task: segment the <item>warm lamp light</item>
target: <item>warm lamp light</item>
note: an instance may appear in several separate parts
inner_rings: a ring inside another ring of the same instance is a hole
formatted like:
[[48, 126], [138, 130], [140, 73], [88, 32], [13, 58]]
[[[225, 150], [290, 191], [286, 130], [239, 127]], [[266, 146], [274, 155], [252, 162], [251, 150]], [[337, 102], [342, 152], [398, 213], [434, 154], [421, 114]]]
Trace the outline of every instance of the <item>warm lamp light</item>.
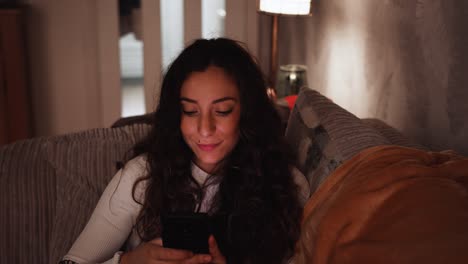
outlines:
[[310, 15], [311, 9], [311, 0], [259, 0], [259, 4], [258, 11], [271, 14], [290, 15]]
[[268, 92], [271, 94], [275, 94], [274, 90], [274, 86], [276, 81], [277, 67], [277, 42], [278, 20], [278, 15], [300, 16], [304, 16], [311, 15], [312, 10], [311, 5], [312, 5], [311, 0], [258, 0], [258, 12], [267, 14], [272, 16], [271, 48], [270, 67], [269, 83], [270, 87]]

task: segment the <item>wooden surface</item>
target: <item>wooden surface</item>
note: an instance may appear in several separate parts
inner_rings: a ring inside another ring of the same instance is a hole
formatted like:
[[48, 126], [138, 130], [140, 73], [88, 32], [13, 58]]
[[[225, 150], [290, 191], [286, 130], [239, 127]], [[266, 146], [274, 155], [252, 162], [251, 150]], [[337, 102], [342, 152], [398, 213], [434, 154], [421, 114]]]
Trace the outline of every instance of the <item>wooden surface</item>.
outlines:
[[0, 9], [0, 107], [0, 145], [27, 138], [31, 136], [30, 113], [30, 105], [28, 97], [27, 86], [25, 49], [23, 19], [23, 14], [21, 10], [17, 9]]

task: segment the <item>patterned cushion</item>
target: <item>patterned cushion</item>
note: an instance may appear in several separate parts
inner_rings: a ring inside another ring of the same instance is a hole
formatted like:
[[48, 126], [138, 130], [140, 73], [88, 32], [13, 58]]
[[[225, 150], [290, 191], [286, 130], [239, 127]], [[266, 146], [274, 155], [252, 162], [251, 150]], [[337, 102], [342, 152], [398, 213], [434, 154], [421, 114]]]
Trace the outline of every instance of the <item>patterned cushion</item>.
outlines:
[[135, 143], [148, 133], [149, 125], [137, 124], [116, 128], [109, 128], [89, 130], [84, 132], [55, 137], [51, 138], [51, 143], [47, 151], [47, 158], [52, 166], [56, 169], [56, 191], [57, 195], [56, 210], [49, 247], [50, 263], [57, 263], [64, 256], [83, 229], [107, 184], [117, 171], [116, 165], [121, 162]]
[[303, 89], [299, 95], [294, 108], [291, 113], [286, 132], [286, 137], [292, 148], [296, 153], [297, 157], [298, 167], [307, 178], [309, 182], [312, 194], [315, 191], [323, 180], [341, 164], [362, 150], [373, 146], [389, 144], [387, 140], [375, 130], [365, 124], [358, 118], [316, 91], [309, 89]]

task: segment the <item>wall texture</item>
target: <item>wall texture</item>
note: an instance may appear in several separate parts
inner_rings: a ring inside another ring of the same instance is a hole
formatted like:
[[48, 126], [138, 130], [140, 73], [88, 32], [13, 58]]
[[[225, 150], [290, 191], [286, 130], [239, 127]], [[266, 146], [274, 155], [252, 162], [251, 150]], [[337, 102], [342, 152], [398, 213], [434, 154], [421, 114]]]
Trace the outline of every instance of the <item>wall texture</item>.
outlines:
[[120, 117], [120, 81], [119, 77], [120, 69], [118, 62], [117, 15], [117, 2], [113, 0], [102, 0], [98, 1], [90, 0], [57, 1], [51, 0], [23, 0], [27, 5], [27, 41], [30, 72], [29, 76], [31, 87], [35, 136], [46, 136], [67, 133], [92, 128], [109, 126]]
[[279, 38], [279, 64], [296, 63], [306, 64], [309, 68], [308, 75], [309, 86], [328, 96], [343, 107], [360, 117], [376, 117], [384, 120], [418, 142], [436, 149], [454, 149], [468, 156], [468, 1], [446, 0], [380, 0], [313, 0], [314, 16], [304, 18], [284, 17], [280, 18]]
[[[108, 127], [121, 116], [121, 96], [118, 30], [118, 0], [71, 0], [67, 1], [47, 0], [19, 0], [28, 5], [28, 18], [26, 22], [28, 30], [28, 54], [30, 65], [30, 78], [34, 117], [35, 136], [45, 136], [63, 134], [98, 127]], [[144, 62], [146, 105], [148, 111], [154, 110], [158, 101], [161, 71], [160, 29], [159, 0], [142, 0], [141, 27], [144, 44]], [[228, 14], [225, 19], [226, 33], [229, 37], [238, 39], [246, 43], [253, 54], [257, 55], [258, 45], [258, 14], [256, 10], [256, 2], [251, 0], [226, 0], [226, 9]], [[201, 0], [186, 0], [184, 8], [193, 12], [184, 17], [188, 25], [185, 34], [187, 41], [201, 33], [201, 21], [189, 23], [201, 17], [192, 10], [201, 4]]]

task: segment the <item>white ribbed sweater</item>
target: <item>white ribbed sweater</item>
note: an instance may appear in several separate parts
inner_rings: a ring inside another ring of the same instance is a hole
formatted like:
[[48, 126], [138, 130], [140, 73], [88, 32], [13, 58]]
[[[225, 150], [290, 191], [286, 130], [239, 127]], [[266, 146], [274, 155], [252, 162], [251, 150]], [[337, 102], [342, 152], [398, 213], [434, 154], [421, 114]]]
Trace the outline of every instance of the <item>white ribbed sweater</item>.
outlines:
[[[139, 156], [128, 162], [123, 169], [119, 170], [108, 185], [103, 193], [86, 226], [67, 254], [62, 259], [69, 260], [79, 263], [103, 263], [107, 264], [114, 263], [115, 257], [124, 244], [126, 250], [132, 250], [142, 242], [134, 228], [137, 218], [142, 206], [132, 198], [132, 188], [137, 179], [147, 174], [146, 159], [144, 156]], [[303, 205], [310, 195], [308, 183], [305, 178], [297, 169], [293, 169], [292, 173], [296, 182], [300, 187], [299, 199]], [[200, 212], [206, 212], [210, 207], [212, 199], [218, 188], [218, 184], [210, 184], [205, 189], [205, 194], [200, 206]], [[192, 163], [192, 174], [195, 180], [203, 187], [210, 175]], [[143, 201], [145, 186], [145, 182], [140, 182], [136, 189], [135, 198], [139, 201]]]

